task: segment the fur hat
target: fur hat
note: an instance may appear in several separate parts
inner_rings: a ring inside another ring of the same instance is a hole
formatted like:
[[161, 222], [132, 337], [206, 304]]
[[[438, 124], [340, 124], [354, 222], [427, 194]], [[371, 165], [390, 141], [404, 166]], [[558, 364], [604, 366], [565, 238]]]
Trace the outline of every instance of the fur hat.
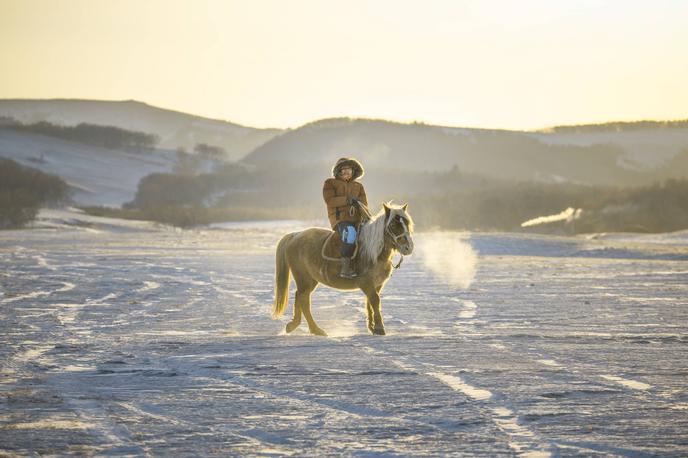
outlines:
[[352, 168], [353, 173], [352, 180], [362, 177], [364, 174], [364, 170], [361, 164], [357, 159], [353, 158], [344, 157], [339, 159], [335, 165], [332, 170], [333, 175], [335, 178], [339, 176], [341, 169], [348, 166]]

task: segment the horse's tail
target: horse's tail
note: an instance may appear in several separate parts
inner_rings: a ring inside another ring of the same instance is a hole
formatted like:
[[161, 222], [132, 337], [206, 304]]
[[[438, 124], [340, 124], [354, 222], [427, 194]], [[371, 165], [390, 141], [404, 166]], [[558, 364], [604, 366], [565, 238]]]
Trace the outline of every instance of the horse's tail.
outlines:
[[273, 319], [279, 318], [284, 312], [287, 306], [288, 301], [290, 274], [290, 270], [287, 263], [286, 252], [287, 244], [293, 238], [293, 233], [284, 236], [278, 243], [276, 251], [275, 288], [274, 308], [272, 314]]

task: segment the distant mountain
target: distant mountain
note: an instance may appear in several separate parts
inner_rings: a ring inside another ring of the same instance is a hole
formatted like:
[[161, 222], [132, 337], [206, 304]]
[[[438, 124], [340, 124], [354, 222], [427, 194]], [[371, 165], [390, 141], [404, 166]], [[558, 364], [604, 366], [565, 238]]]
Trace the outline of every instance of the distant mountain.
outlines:
[[667, 127], [666, 123], [638, 122], [640, 123], [626, 123], [624, 127], [616, 124], [584, 126], [561, 126], [549, 131], [528, 133], [527, 135], [549, 145], [575, 145], [585, 147], [596, 145], [607, 145], [617, 147], [624, 153], [619, 157], [619, 166], [623, 168], [643, 172], [650, 172], [666, 167], [681, 153], [688, 151], [688, 123], [684, 125], [678, 123], [672, 127]]
[[655, 126], [617, 131], [584, 132], [527, 132], [446, 127], [421, 124], [403, 124], [380, 120], [338, 118], [317, 121], [279, 135], [254, 150], [242, 162], [261, 167], [303, 166], [316, 164], [331, 165], [341, 156], [357, 156], [368, 169], [431, 171], [445, 171], [455, 167], [464, 172], [502, 179], [547, 182], [568, 182], [604, 185], [634, 185], [674, 176], [687, 176], [688, 172], [666, 168], [688, 153], [688, 128], [681, 126], [669, 129]]
[[[133, 199], [140, 179], [150, 173], [171, 172], [181, 166], [174, 149], [181, 145], [190, 150], [198, 143], [221, 146], [239, 163], [228, 167], [256, 172], [240, 180], [241, 174], [226, 175], [226, 186], [233, 204], [257, 205], [264, 200], [257, 194], [264, 192], [281, 205], [321, 204], [319, 188], [336, 160], [343, 156], [357, 156], [366, 168], [365, 184], [370, 196], [376, 199], [402, 199], [410, 196], [480, 187], [488, 183], [520, 181], [618, 186], [644, 185], [669, 178], [688, 177], [688, 128], [685, 121], [624, 123], [584, 126], [561, 126], [544, 131], [528, 132], [436, 126], [419, 123], [404, 124], [382, 120], [339, 118], [319, 120], [291, 130], [257, 129], [153, 107], [139, 102], [109, 102], [74, 100], [0, 100], [0, 114], [28, 124], [43, 121], [66, 125], [86, 123], [107, 125], [159, 135], [163, 148], [139, 153], [97, 147], [0, 126], [0, 156], [58, 175], [71, 185], [76, 202], [83, 204], [120, 205]], [[215, 166], [211, 160], [200, 167], [206, 172]]]
[[229, 160], [237, 160], [280, 133], [280, 129], [259, 129], [155, 107], [136, 101], [108, 101], [61, 99], [39, 100], [17, 99], [0, 99], [0, 116], [11, 117], [25, 124], [46, 121], [56, 124], [71, 125], [86, 123], [119, 127], [125, 129], [155, 134], [160, 137], [159, 147], [169, 149], [182, 147], [191, 152], [196, 144], [203, 143], [221, 147], [226, 151]]
[[630, 121], [621, 121], [592, 124], [564, 125], [550, 127], [542, 130], [542, 132], [557, 133], [580, 133], [603, 132], [625, 132], [639, 130], [674, 129], [684, 129], [688, 128], [688, 119], [680, 120], [657, 121], [653, 120]]

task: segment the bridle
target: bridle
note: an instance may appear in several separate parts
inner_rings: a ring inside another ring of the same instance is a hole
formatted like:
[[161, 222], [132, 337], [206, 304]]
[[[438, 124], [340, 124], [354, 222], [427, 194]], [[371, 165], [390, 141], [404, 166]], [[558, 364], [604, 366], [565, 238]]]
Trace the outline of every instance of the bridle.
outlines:
[[[391, 231], [390, 226], [392, 220], [385, 223], [385, 232], [392, 238], [394, 246], [399, 251], [401, 247], [398, 241], [398, 239], [405, 237], [410, 234], [407, 226], [402, 218], [398, 220], [404, 229], [404, 231], [400, 234], [395, 234]], [[408, 236], [407, 239], [408, 241]]]
[[[401, 237], [408, 236], [406, 240], [410, 240], [410, 232], [403, 218], [400, 219], [400, 223], [401, 223], [404, 230], [401, 234], [394, 234], [389, 227], [391, 223], [392, 219], [390, 219], [385, 221], [385, 233], [391, 237], [394, 247], [399, 253], [401, 257], [399, 261], [396, 265], [392, 264], [395, 270], [399, 268], [403, 262], [404, 256], [400, 250], [400, 245], [398, 241]], [[372, 219], [372, 216], [368, 208], [362, 202], [358, 201], [358, 205], [364, 215], [368, 220]]]
[[395, 234], [391, 231], [390, 226], [392, 219], [390, 218], [385, 224], [385, 232], [392, 238], [392, 242], [395, 248], [399, 253], [401, 257], [397, 265], [392, 264], [395, 270], [399, 268], [403, 262], [404, 256], [401, 252], [401, 247], [398, 241], [401, 238], [406, 237], [406, 241], [410, 240], [410, 233], [406, 224], [403, 218], [400, 218], [399, 221], [402, 226], [404, 230], [401, 234]]

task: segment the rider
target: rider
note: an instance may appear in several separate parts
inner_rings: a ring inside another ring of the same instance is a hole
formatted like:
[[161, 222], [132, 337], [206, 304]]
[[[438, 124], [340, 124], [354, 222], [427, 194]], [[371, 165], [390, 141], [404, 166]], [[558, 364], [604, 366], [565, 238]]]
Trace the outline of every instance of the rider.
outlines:
[[344, 157], [339, 159], [332, 170], [334, 178], [329, 178], [324, 182], [323, 191], [323, 196], [327, 206], [329, 220], [332, 227], [339, 235], [342, 241], [341, 254], [341, 268], [340, 277], [354, 278], [358, 275], [354, 270], [352, 259], [355, 249], [357, 234], [357, 227], [361, 221], [361, 213], [358, 205], [359, 201], [367, 207], [367, 198], [363, 185], [356, 180], [364, 175], [364, 170], [359, 161], [353, 158]]

